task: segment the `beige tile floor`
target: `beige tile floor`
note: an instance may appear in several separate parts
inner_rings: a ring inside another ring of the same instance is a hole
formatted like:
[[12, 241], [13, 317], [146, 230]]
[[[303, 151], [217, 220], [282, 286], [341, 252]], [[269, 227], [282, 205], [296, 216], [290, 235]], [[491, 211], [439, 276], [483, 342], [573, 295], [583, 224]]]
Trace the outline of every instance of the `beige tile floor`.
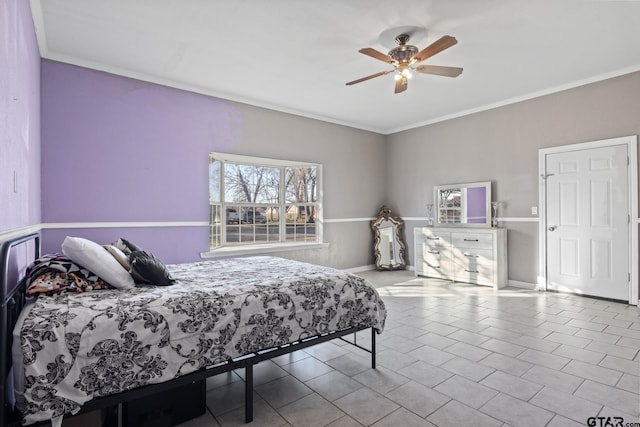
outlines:
[[[640, 421], [640, 308], [602, 300], [557, 293], [546, 293], [510, 288], [496, 292], [490, 288], [415, 277], [409, 271], [391, 272], [359, 272], [378, 288], [389, 312], [385, 331], [377, 338], [378, 368], [372, 371], [368, 354], [337, 340], [261, 363], [254, 368], [255, 384], [255, 426], [441, 426], [585, 426], [589, 417], [622, 417], [625, 423]], [[242, 372], [233, 372], [208, 379], [207, 414], [181, 425], [184, 427], [244, 425]], [[365, 333], [358, 341], [365, 343], [369, 334]]]

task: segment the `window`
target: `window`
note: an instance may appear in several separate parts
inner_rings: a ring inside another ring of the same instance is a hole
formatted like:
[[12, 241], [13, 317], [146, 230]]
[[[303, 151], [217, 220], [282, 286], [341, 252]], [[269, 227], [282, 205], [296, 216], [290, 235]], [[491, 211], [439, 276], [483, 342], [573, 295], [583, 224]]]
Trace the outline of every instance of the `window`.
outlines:
[[321, 242], [319, 189], [321, 166], [317, 164], [250, 157], [218, 153], [209, 153], [210, 230], [210, 250], [227, 246], [280, 243], [314, 243]]

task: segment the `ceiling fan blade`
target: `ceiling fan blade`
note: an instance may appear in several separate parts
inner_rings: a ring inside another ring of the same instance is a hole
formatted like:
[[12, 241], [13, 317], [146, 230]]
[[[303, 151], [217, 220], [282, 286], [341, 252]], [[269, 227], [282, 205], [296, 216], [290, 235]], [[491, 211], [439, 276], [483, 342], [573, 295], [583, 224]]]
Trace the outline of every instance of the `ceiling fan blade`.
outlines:
[[396, 62], [394, 59], [387, 55], [375, 49], [371, 48], [364, 48], [359, 50], [360, 53], [364, 54], [384, 62], [390, 63], [392, 64]]
[[415, 71], [422, 73], [442, 76], [451, 77], [455, 77], [459, 76], [462, 72], [464, 68], [456, 67], [441, 66], [429, 65], [421, 65], [417, 67], [416, 66]]
[[397, 94], [402, 92], [406, 90], [407, 89], [408, 81], [407, 77], [403, 76], [400, 79], [396, 80], [395, 89], [394, 93]]
[[418, 62], [426, 59], [456, 44], [457, 40], [456, 38], [448, 35], [445, 35], [439, 39], [416, 54], [414, 57]]
[[370, 79], [385, 75], [395, 70], [388, 70], [386, 71], [380, 72], [375, 74], [364, 77], [350, 82], [346, 83], [346, 85], [353, 85]]

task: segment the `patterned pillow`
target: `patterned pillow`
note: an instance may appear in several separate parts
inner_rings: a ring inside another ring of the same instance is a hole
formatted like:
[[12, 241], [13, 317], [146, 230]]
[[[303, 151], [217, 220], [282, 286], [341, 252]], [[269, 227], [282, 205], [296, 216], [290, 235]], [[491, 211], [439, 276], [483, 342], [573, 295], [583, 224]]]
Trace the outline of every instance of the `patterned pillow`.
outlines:
[[48, 254], [42, 256], [34, 261], [26, 270], [26, 278], [28, 287], [27, 292], [28, 295], [51, 295], [69, 292], [74, 293], [78, 293], [92, 290], [109, 289], [113, 289], [109, 284], [105, 282], [92, 272], [77, 264], [63, 254]]

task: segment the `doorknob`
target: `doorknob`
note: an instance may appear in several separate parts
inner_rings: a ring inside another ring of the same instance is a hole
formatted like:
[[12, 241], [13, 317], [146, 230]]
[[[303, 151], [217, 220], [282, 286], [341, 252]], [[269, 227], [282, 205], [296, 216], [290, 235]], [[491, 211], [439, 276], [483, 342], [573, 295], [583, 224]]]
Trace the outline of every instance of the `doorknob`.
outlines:
[[552, 232], [556, 230], [557, 226], [553, 225], [555, 226], [552, 226], [548, 227], [548, 231], [551, 231]]

